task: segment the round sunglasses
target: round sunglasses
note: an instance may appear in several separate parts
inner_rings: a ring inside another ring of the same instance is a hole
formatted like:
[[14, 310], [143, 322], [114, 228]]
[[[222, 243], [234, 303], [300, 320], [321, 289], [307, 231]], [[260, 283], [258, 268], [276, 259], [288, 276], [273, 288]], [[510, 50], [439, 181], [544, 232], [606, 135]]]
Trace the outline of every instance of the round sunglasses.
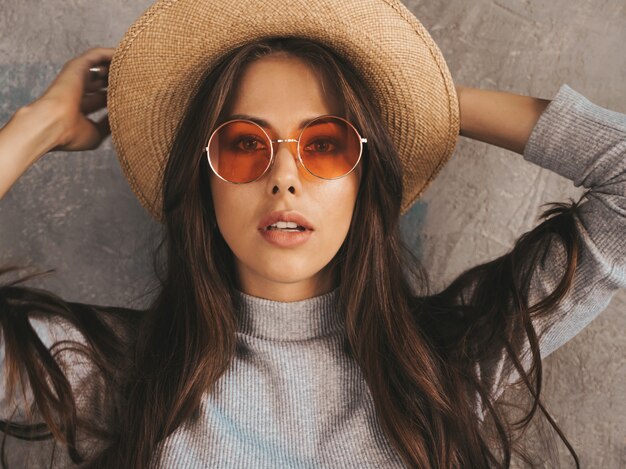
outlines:
[[343, 118], [331, 115], [324, 115], [309, 121], [302, 129], [297, 139], [271, 139], [265, 129], [254, 121], [243, 119], [234, 119], [221, 124], [213, 131], [205, 148], [209, 164], [214, 173], [224, 181], [239, 184], [252, 182], [262, 177], [272, 165], [274, 160], [274, 143], [287, 142], [291, 144], [293, 152], [306, 170], [318, 178], [330, 180], [347, 176], [356, 168], [362, 156], [363, 146], [367, 139], [361, 137], [355, 126]]

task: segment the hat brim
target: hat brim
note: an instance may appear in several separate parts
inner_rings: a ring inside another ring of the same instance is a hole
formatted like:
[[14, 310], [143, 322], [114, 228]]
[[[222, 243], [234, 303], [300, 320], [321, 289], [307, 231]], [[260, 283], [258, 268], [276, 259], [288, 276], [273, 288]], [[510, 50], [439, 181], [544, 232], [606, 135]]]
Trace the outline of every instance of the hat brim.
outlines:
[[162, 177], [177, 126], [204, 74], [228, 51], [259, 38], [274, 36], [297, 36], [311, 39], [327, 45], [351, 62], [371, 91], [398, 152], [403, 168], [404, 192], [401, 207], [402, 215], [417, 200], [452, 155], [459, 135], [459, 109], [455, 87], [442, 53], [421, 23], [403, 4], [396, 0], [316, 0], [313, 9], [310, 0], [243, 0], [235, 2], [211, 1], [163, 0], [152, 5], [129, 29], [115, 50], [109, 70], [108, 108], [112, 139], [121, 165], [132, 189], [141, 203], [157, 220], [162, 222]]

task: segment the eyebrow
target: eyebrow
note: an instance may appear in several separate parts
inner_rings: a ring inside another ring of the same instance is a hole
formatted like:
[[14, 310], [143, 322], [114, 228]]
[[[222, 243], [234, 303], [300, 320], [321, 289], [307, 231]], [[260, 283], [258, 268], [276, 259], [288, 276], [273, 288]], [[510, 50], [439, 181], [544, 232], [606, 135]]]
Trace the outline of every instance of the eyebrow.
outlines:
[[[245, 114], [234, 114], [230, 116], [225, 120], [242, 119], [249, 120], [267, 129], [271, 129], [273, 130], [270, 124], [266, 120], [256, 117]], [[300, 130], [309, 122], [316, 118], [321, 116], [320, 114], [319, 116], [315, 116], [302, 120], [299, 125], [298, 130]]]

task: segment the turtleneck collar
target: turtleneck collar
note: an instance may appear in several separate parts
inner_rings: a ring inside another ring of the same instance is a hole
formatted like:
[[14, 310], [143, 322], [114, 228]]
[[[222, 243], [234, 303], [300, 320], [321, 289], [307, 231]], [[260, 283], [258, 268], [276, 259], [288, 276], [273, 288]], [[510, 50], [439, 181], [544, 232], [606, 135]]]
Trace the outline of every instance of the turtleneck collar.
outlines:
[[293, 302], [282, 302], [254, 296], [236, 290], [238, 301], [239, 299], [238, 331], [248, 335], [269, 340], [305, 340], [324, 336], [342, 329], [344, 325], [344, 320], [337, 306], [338, 302], [339, 286], [332, 291], [315, 297]]

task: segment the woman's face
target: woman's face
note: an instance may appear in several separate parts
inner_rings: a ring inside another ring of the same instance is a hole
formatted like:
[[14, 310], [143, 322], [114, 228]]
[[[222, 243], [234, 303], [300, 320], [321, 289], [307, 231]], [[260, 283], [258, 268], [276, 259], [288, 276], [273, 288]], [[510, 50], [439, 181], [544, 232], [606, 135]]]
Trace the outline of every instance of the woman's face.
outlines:
[[[326, 267], [342, 245], [349, 228], [361, 177], [361, 164], [345, 177], [333, 180], [324, 180], [314, 176], [301, 166], [290, 143], [275, 142], [273, 166], [258, 180], [244, 184], [233, 184], [220, 179], [211, 170], [210, 183], [219, 230], [234, 254], [240, 289], [247, 294], [279, 301], [296, 301], [325, 293], [334, 289], [336, 280]], [[320, 81], [310, 67], [300, 59], [284, 54], [274, 54], [257, 60], [245, 69], [231, 102], [227, 120], [233, 115], [241, 114], [265, 120], [269, 127], [265, 129], [272, 139], [298, 138], [302, 121], [328, 114], [343, 116], [338, 99]], [[297, 211], [309, 221], [313, 228], [307, 241], [295, 246], [279, 246], [269, 242], [261, 233], [260, 223], [267, 214], [276, 210]]]

